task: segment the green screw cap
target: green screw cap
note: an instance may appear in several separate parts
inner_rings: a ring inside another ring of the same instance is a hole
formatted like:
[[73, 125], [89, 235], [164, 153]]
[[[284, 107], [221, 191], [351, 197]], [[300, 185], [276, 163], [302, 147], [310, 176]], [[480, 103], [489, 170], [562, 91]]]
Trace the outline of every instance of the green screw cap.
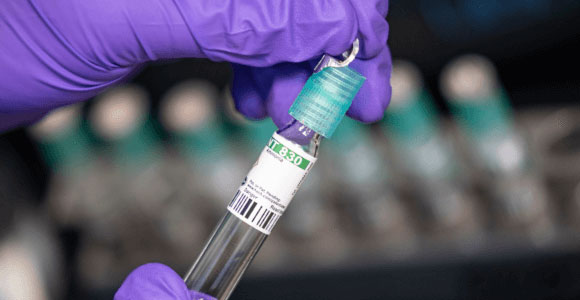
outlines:
[[290, 115], [300, 122], [316, 132], [327, 138], [331, 137], [347, 111], [366, 78], [360, 74], [348, 67], [327, 67], [316, 73], [311, 76], [294, 102], [289, 111]]

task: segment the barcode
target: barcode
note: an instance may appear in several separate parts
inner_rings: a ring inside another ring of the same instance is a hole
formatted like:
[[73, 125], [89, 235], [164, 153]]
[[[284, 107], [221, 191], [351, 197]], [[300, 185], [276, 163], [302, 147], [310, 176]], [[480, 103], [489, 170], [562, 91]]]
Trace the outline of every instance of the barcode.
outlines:
[[269, 234], [280, 216], [267, 208], [259, 204], [246, 194], [238, 190], [237, 192], [228, 206], [228, 208], [238, 213], [241, 218], [249, 224], [255, 227], [255, 225], [268, 233]]

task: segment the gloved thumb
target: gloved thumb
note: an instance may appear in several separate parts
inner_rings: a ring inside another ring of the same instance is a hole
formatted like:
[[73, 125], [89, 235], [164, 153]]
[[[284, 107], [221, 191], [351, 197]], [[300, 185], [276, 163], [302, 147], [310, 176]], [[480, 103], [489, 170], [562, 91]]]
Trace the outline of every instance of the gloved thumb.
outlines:
[[195, 291], [189, 291], [182, 278], [174, 271], [170, 268], [162, 264], [155, 263], [151, 263], [139, 267], [132, 272], [126, 279], [113, 298], [116, 300], [216, 300], [214, 298]]

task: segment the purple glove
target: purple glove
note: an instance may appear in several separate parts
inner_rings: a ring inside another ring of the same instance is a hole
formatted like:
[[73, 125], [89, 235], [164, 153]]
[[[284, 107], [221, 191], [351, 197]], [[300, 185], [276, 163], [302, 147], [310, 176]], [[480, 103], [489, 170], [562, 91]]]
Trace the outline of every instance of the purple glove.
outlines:
[[351, 65], [366, 76], [367, 80], [349, 112], [350, 116], [363, 121], [374, 121], [380, 119], [390, 97], [389, 77], [391, 68], [389, 51], [387, 47], [388, 25], [384, 18], [387, 12], [388, 0], [310, 0], [306, 1], [280, 0], [74, 0], [1, 0], [0, 5], [0, 131], [37, 118], [53, 108], [92, 97], [110, 85], [127, 80], [143, 63], [154, 60], [189, 57], [208, 58], [215, 61], [229, 61], [235, 63], [235, 79], [233, 87], [238, 109], [251, 118], [260, 118], [270, 114], [278, 125], [284, 124], [289, 118], [287, 110], [312, 70], [312, 62], [325, 53], [337, 55], [348, 49], [357, 36], [361, 41], [360, 59]]
[[170, 268], [164, 265], [155, 263], [151, 263], [142, 266], [133, 271], [127, 278], [115, 295], [114, 300], [214, 300], [216, 299], [198, 292], [188, 290], [182, 278]]

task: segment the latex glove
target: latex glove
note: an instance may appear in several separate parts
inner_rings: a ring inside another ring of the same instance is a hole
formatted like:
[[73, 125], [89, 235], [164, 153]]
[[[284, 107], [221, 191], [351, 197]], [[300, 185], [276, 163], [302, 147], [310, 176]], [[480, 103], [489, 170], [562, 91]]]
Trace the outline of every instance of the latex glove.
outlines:
[[182, 278], [170, 268], [164, 265], [155, 263], [151, 263], [142, 266], [134, 270], [126, 279], [115, 295], [114, 300], [216, 300], [212, 297], [195, 291], [189, 291]]
[[[286, 57], [287, 60], [295, 63], [282, 63], [263, 68], [234, 64], [234, 79], [232, 90], [237, 109], [250, 118], [259, 119], [269, 115], [280, 128], [291, 120], [288, 110], [318, 62], [322, 53], [337, 55], [350, 48], [356, 36], [361, 40], [361, 51], [350, 67], [362, 73], [367, 79], [355, 99], [347, 114], [354, 119], [365, 122], [375, 122], [382, 118], [391, 96], [390, 78], [391, 70], [391, 56], [387, 45], [388, 25], [385, 19], [388, 7], [388, 0], [352, 0], [350, 1], [329, 1], [351, 6], [344, 9], [321, 8], [315, 14], [325, 17], [311, 23], [305, 23], [313, 16], [309, 15], [304, 16], [305, 21], [290, 23], [290, 27], [296, 27], [315, 31], [311, 33], [304, 33], [309, 39], [301, 39], [291, 35], [282, 42], [272, 41], [271, 45], [279, 46], [275, 51]], [[311, 52], [299, 51], [303, 49]], [[281, 56], [279, 61], [284, 61]]]
[[[215, 61], [229, 61], [237, 64], [234, 89], [238, 110], [255, 119], [270, 114], [278, 125], [288, 120], [287, 108], [313, 69], [305, 63], [295, 65], [279, 63], [290, 62], [309, 62], [325, 53], [337, 55], [348, 49], [357, 36], [361, 42], [361, 59], [352, 65], [367, 77], [367, 81], [349, 112], [351, 116], [364, 121], [374, 121], [381, 117], [390, 97], [389, 79], [390, 59], [386, 45], [388, 26], [384, 18], [387, 11], [387, 0], [310, 0], [306, 1], [284, 0], [80, 0], [76, 1], [62, 0], [1, 0], [0, 6], [0, 130], [39, 116], [53, 108], [92, 97], [110, 85], [124, 81], [137, 71], [143, 63], [154, 60], [189, 57], [208, 58]], [[239, 66], [270, 67], [265, 70]]]

